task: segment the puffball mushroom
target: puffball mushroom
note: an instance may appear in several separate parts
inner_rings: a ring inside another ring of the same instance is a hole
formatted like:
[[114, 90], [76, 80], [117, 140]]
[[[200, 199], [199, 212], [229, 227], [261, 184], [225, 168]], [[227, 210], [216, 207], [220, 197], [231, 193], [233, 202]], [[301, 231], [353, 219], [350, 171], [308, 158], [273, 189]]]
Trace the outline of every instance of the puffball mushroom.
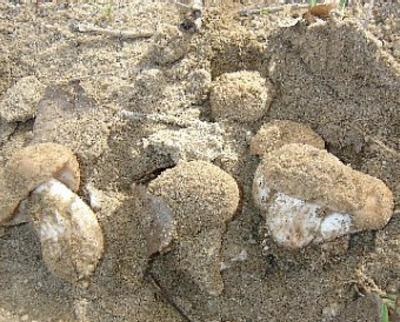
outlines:
[[393, 214], [394, 201], [392, 193], [388, 187], [380, 180], [355, 170], [345, 165], [336, 157], [324, 150], [318, 149], [309, 145], [295, 143], [286, 145], [265, 155], [256, 172], [253, 188], [253, 195], [257, 203], [263, 210], [270, 232], [275, 240], [281, 245], [292, 248], [299, 248], [305, 246], [311, 242], [320, 242], [333, 239], [345, 234], [366, 230], [374, 230], [383, 228], [388, 222]]
[[50, 143], [45, 143], [23, 148], [15, 153], [10, 159], [3, 170], [0, 191], [0, 222], [4, 223], [12, 219], [22, 201], [27, 200], [24, 206], [33, 219], [35, 229], [40, 239], [43, 258], [50, 271], [59, 277], [72, 283], [83, 282], [79, 284], [85, 286], [87, 280], [94, 271], [103, 252], [104, 245], [102, 232], [95, 215], [89, 207], [74, 193], [79, 189], [80, 178], [78, 162], [72, 151], [61, 145]]
[[190, 275], [200, 288], [213, 295], [219, 295], [223, 289], [223, 285], [220, 273], [220, 260], [219, 256], [222, 235], [225, 229], [225, 224], [231, 220], [237, 209], [239, 202], [239, 190], [236, 182], [229, 174], [208, 162], [202, 161], [192, 161], [188, 162], [182, 161], [175, 167], [165, 171], [148, 185], [149, 198], [153, 200], [152, 205], [153, 224], [149, 236], [149, 254], [165, 250], [171, 241], [175, 241], [171, 253], [176, 260], [176, 266]]
[[218, 77], [211, 87], [210, 102], [212, 115], [217, 121], [226, 120], [242, 122], [252, 122], [261, 118], [268, 110], [272, 100], [273, 92], [272, 84], [261, 76], [259, 72], [247, 71], [240, 71], [242, 72], [226, 73]]

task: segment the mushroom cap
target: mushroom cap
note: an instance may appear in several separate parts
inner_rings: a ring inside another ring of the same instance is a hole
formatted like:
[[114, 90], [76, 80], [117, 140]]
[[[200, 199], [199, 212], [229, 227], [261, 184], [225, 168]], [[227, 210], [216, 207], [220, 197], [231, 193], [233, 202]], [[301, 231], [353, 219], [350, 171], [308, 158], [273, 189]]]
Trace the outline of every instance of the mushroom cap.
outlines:
[[284, 145], [292, 143], [307, 144], [319, 149], [324, 149], [325, 145], [323, 139], [308, 126], [304, 124], [286, 120], [274, 120], [263, 125], [257, 133], [251, 140], [250, 149], [251, 154], [261, 156], [266, 153], [276, 150]]
[[11, 219], [15, 211], [22, 200], [28, 197], [29, 193], [42, 184], [53, 178], [57, 179], [63, 183], [73, 191], [77, 191], [80, 183], [80, 177], [79, 164], [75, 156], [71, 150], [61, 145], [52, 143], [45, 143], [26, 147], [19, 150], [11, 157], [0, 175], [0, 223]]
[[309, 201], [328, 208], [332, 211], [351, 214], [354, 220], [355, 229], [379, 229], [386, 225], [393, 214], [394, 201], [392, 192], [381, 180], [359, 172], [344, 164], [337, 158], [326, 151], [305, 144], [288, 144], [270, 153], [265, 154], [257, 172], [261, 176], [271, 190], [277, 191], [305, 201]]
[[267, 111], [272, 98], [272, 85], [261, 76], [259, 72], [247, 71], [222, 74], [214, 83], [211, 88], [210, 99], [212, 116], [217, 120], [225, 120], [244, 122], [251, 122], [260, 119]]
[[148, 187], [148, 192], [152, 195], [160, 197], [168, 206], [172, 211], [176, 223], [177, 235], [181, 237], [189, 235], [195, 235], [205, 228], [213, 228], [220, 227], [232, 218], [236, 211], [239, 203], [239, 190], [236, 182], [229, 174], [210, 163], [203, 161], [192, 161], [188, 162], [181, 162], [173, 168], [165, 171], [157, 178], [150, 183]]

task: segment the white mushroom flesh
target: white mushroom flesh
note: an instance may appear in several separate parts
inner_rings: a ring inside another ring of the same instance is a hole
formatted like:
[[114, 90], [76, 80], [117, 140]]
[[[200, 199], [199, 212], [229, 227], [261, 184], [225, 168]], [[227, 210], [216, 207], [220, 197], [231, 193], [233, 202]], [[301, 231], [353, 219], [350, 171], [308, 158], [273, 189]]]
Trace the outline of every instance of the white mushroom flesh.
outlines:
[[62, 279], [72, 282], [84, 281], [92, 275], [103, 253], [104, 243], [101, 229], [94, 213], [80, 198], [62, 183], [54, 179], [52, 179], [36, 188], [33, 192], [31, 198], [31, 212], [33, 216], [35, 228], [40, 238], [43, 258], [50, 271]]
[[306, 246], [313, 241], [320, 227], [321, 219], [319, 215], [321, 210], [318, 205], [300, 200], [281, 193], [277, 193], [270, 205], [266, 218], [268, 230], [275, 241], [280, 245], [289, 248], [300, 248]]

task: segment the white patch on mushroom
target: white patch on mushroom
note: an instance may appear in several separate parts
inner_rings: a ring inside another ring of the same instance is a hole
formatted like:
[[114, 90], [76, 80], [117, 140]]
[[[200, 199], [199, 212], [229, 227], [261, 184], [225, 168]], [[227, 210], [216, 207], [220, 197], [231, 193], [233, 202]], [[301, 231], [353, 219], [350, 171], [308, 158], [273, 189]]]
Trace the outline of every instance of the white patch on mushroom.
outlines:
[[39, 235], [41, 243], [42, 255], [47, 266], [54, 274], [63, 279], [72, 282], [82, 282], [82, 286], [86, 286], [87, 278], [92, 274], [96, 267], [98, 262], [102, 255], [104, 244], [102, 232], [95, 215], [87, 204], [82, 201], [78, 196], [62, 183], [54, 179], [51, 179], [34, 190], [32, 194], [31, 201], [32, 207], [31, 212], [34, 219], [35, 228]]
[[37, 187], [33, 192], [33, 194], [40, 194], [47, 193], [52, 197], [58, 198], [62, 200], [67, 200], [73, 196], [74, 195], [71, 190], [66, 187], [65, 185], [58, 181], [54, 179], [52, 179], [47, 182]]
[[330, 214], [326, 217], [322, 221], [320, 229], [320, 237], [316, 239], [316, 242], [327, 241], [332, 240], [339, 237], [355, 231], [352, 231], [352, 220], [351, 215], [334, 212]]
[[266, 220], [269, 231], [275, 241], [282, 246], [290, 248], [301, 248], [312, 242], [316, 235], [320, 227], [321, 221], [319, 214], [321, 209], [318, 205], [295, 198], [289, 196], [282, 193], [277, 193], [274, 199], [269, 206]]
[[55, 210], [54, 215], [54, 217], [50, 217], [44, 216], [42, 221], [39, 227], [39, 236], [41, 240], [42, 241], [46, 241], [50, 240], [54, 242], [57, 242], [64, 233], [65, 235], [65, 223], [62, 218], [59, 212]]

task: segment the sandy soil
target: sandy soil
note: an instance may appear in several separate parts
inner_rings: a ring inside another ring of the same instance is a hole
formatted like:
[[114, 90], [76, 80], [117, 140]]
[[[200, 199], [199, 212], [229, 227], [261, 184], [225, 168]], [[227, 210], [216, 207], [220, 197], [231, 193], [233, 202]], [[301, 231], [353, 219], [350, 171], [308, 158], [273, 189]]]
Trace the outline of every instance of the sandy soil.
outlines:
[[[397, 210], [400, 198], [400, 4], [377, 2], [373, 12], [352, 8], [343, 20], [335, 18], [309, 25], [286, 11], [245, 17], [239, 16], [240, 4], [232, 3], [215, 4], [207, 11], [201, 33], [183, 33], [176, 28], [182, 20], [182, 14], [173, 4], [138, 0], [117, 4], [82, 2], [68, 5], [44, 3], [39, 6], [2, 1], [0, 5], [0, 167], [4, 166], [14, 151], [24, 146], [46, 142], [56, 142], [71, 148], [80, 160], [82, 181], [79, 194], [87, 203], [96, 198], [96, 215], [103, 230], [106, 243], [105, 253], [87, 289], [76, 287], [51, 275], [41, 258], [40, 244], [30, 222], [0, 229], [0, 321], [138, 321], [202, 321], [207, 322], [302, 321], [379, 321], [380, 300], [376, 295], [400, 293], [400, 218], [397, 212], [384, 230], [360, 233], [294, 252], [279, 248], [267, 234], [262, 218], [251, 197], [252, 181], [259, 158], [249, 153], [250, 140], [264, 123], [277, 119], [297, 121], [308, 125], [325, 140], [328, 151], [353, 168], [383, 180], [394, 193]], [[224, 290], [220, 296], [208, 295], [187, 274], [176, 269], [174, 252], [148, 259], [146, 242], [149, 220], [141, 186], [146, 186], [163, 171], [174, 166], [180, 160], [202, 159], [211, 162], [231, 175], [241, 190], [241, 209], [223, 232], [220, 259], [224, 264], [222, 275]], [[273, 86], [273, 98], [268, 112], [260, 119], [246, 123], [239, 120], [217, 121], [213, 118], [209, 98], [211, 83], [225, 72], [256, 71]], [[80, 33], [73, 28], [77, 23], [94, 24], [100, 27], [151, 33], [151, 37], [135, 39]], [[179, 144], [160, 142], [160, 138], [185, 138]], [[196, 141], [199, 136], [207, 138], [205, 146]], [[14, 111], [23, 100], [26, 108]], [[21, 84], [20, 80], [34, 75]]]

